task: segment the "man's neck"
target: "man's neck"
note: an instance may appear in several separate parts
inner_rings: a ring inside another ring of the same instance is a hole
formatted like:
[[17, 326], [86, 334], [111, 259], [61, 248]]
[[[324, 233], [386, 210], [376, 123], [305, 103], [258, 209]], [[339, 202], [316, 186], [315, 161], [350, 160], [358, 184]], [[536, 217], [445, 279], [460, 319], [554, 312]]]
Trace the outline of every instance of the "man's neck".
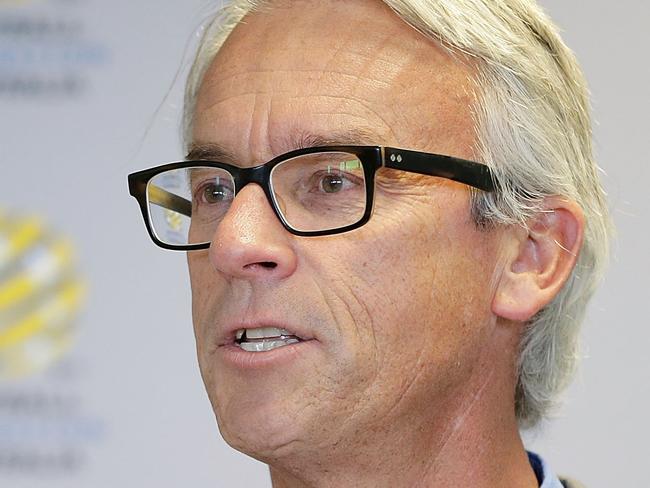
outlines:
[[497, 488], [514, 485], [519, 488], [537, 488], [538, 484], [522, 442], [512, 404], [514, 385], [503, 381], [507, 368], [495, 366], [494, 358], [486, 358], [460, 391], [451, 392], [446, 403], [423, 405], [418, 416], [411, 415], [407, 418], [394, 418], [384, 424], [386, 428], [365, 437], [373, 442], [352, 443], [348, 446], [336, 445], [305, 456], [299, 455], [271, 466], [271, 475], [274, 488], [369, 487], [447, 487], [469, 486], [476, 488]]
[[494, 488], [508, 486], [523, 488], [537, 488], [538, 484], [515, 424], [515, 428], [501, 424], [478, 435], [466, 429], [467, 425], [460, 425], [452, 432], [448, 432], [446, 440], [435, 447], [419, 448], [398, 439], [393, 445], [384, 442], [378, 457], [369, 460], [365, 455], [351, 455], [347, 462], [324, 465], [316, 462], [313, 466], [295, 469], [302, 476], [296, 476], [285, 470], [271, 467], [271, 475], [274, 488], [368, 487], [447, 487], [470, 486], [474, 488]]

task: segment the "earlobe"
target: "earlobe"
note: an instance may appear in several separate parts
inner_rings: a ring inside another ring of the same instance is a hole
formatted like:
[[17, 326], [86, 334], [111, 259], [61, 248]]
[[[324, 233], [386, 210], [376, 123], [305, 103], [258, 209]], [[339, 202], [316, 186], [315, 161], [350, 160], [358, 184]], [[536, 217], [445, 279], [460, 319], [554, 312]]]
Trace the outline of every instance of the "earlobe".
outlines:
[[529, 220], [526, 229], [512, 229], [504, 235], [502, 271], [498, 281], [491, 309], [495, 315], [512, 321], [523, 322], [528, 320], [553, 300], [569, 277], [575, 265], [583, 241], [584, 225], [584, 216], [582, 210], [575, 202], [558, 197], [550, 197], [544, 200], [543, 209]]

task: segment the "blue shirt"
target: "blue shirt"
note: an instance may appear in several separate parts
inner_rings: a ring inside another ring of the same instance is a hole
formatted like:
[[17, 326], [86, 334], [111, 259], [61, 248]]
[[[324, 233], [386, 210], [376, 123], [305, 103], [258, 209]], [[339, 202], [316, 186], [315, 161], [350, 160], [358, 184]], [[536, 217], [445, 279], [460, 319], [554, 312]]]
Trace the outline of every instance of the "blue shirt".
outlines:
[[529, 461], [537, 477], [540, 488], [563, 488], [563, 486], [557, 477], [543, 459], [536, 454], [528, 452]]

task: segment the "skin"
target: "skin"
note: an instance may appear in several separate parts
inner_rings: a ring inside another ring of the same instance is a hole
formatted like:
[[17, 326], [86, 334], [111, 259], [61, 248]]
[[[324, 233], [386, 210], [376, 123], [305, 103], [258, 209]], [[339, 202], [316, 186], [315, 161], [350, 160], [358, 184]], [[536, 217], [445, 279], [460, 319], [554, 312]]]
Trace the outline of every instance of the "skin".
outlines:
[[[243, 188], [214, 235], [210, 250], [188, 253], [193, 299], [193, 315], [200, 370], [223, 437], [231, 446], [269, 464], [274, 486], [391, 486], [537, 487], [519, 436], [514, 411], [515, 360], [523, 322], [552, 299], [567, 278], [581, 241], [581, 212], [562, 198], [547, 202], [552, 213], [531, 224], [531, 231], [516, 229], [479, 230], [470, 218], [469, 187], [448, 180], [389, 173], [379, 177], [374, 213], [369, 223], [353, 233], [306, 239], [291, 235], [281, 226], [258, 185]], [[196, 105], [193, 139], [195, 147], [218, 146], [236, 165], [253, 166], [313, 141], [390, 145], [473, 159], [476, 140], [471, 114], [475, 91], [472, 63], [452, 55], [412, 29], [379, 1], [336, 2], [286, 2], [247, 16], [226, 41], [205, 77]], [[233, 324], [271, 320], [288, 325], [297, 324], [313, 339], [287, 359], [247, 368], [227, 360], [223, 345], [224, 330]], [[556, 241], [575, 253], [561, 253], [550, 241]], [[347, 129], [359, 133], [351, 140], [342, 140]]]

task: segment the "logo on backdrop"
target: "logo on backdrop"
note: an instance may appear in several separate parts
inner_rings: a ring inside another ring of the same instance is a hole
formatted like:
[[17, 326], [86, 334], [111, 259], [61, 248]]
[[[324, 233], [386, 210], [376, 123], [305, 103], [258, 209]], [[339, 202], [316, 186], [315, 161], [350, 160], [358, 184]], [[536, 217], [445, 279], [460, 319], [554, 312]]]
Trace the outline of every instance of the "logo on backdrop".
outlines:
[[104, 421], [86, 410], [78, 385], [75, 381], [82, 369], [66, 361], [74, 342], [78, 315], [84, 300], [84, 285], [76, 267], [74, 249], [70, 242], [53, 231], [39, 218], [13, 215], [0, 211], [0, 479], [7, 476], [52, 477], [68, 476], [80, 470], [86, 463], [90, 446], [104, 438]]
[[39, 218], [20, 218], [0, 214], [0, 380], [21, 378], [42, 370], [53, 363], [69, 350], [74, 337], [75, 323], [83, 295], [83, 285], [75, 268], [71, 244], [48, 229]]
[[108, 61], [109, 51], [106, 45], [90, 36], [86, 21], [74, 11], [81, 0], [0, 0], [0, 99], [19, 99], [28, 98], [65, 99], [80, 96], [89, 86], [92, 73]]

